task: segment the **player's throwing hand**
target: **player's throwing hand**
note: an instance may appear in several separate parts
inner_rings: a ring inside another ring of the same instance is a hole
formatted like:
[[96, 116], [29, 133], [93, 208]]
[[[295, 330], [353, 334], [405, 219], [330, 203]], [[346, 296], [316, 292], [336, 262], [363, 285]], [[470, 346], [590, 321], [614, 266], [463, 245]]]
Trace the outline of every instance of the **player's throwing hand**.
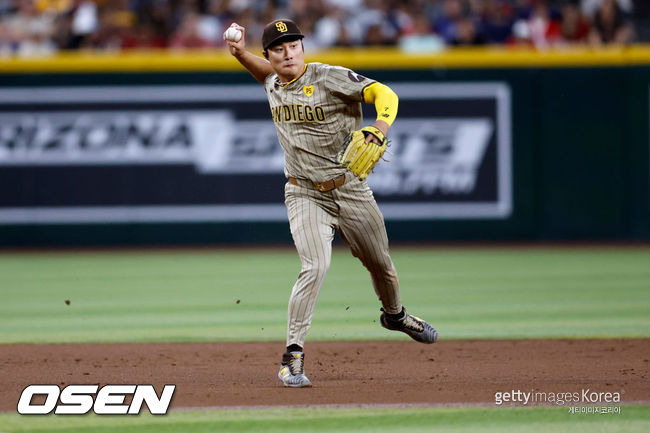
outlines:
[[232, 23], [230, 27], [223, 33], [223, 39], [227, 44], [229, 48], [231, 54], [236, 57], [242, 54], [245, 50], [245, 33], [246, 31], [244, 27], [239, 25], [236, 23]]

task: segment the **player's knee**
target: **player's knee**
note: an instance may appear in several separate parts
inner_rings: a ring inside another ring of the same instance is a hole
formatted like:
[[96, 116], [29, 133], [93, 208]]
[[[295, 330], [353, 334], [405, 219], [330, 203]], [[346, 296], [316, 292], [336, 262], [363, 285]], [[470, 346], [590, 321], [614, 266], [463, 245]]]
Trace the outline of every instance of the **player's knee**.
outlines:
[[396, 272], [395, 268], [390, 258], [383, 257], [365, 257], [360, 259], [365, 267], [373, 274], [395, 274]]
[[325, 277], [329, 268], [329, 261], [320, 261], [316, 262], [310, 263], [303, 265], [301, 273], [305, 275], [306, 277], [315, 281], [319, 281], [324, 280]]

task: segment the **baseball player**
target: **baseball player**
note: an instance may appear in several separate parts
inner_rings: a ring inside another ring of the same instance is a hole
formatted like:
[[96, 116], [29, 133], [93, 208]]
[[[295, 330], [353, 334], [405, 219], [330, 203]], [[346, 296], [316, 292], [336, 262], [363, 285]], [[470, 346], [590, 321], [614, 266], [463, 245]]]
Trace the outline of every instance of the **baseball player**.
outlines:
[[[271, 113], [285, 157], [285, 199], [292, 236], [302, 264], [301, 270], [291, 293], [288, 308], [287, 344], [278, 376], [285, 386], [300, 387], [312, 386], [304, 371], [304, 342], [311, 323], [317, 298], [330, 264], [332, 240], [336, 229], [353, 253], [370, 272], [374, 289], [382, 305], [380, 321], [384, 328], [404, 332], [418, 342], [433, 343], [438, 339], [438, 332], [425, 321], [407, 313], [400, 301], [398, 277], [389, 254], [388, 241], [383, 218], [365, 179], [386, 149], [386, 135], [396, 116], [399, 98], [389, 87], [342, 67], [304, 62], [303, 34], [292, 20], [280, 19], [266, 25], [262, 34], [263, 59], [245, 49], [245, 28], [235, 23], [223, 34], [231, 53], [265, 88]], [[378, 115], [375, 124], [362, 129], [362, 102], [374, 104]]]

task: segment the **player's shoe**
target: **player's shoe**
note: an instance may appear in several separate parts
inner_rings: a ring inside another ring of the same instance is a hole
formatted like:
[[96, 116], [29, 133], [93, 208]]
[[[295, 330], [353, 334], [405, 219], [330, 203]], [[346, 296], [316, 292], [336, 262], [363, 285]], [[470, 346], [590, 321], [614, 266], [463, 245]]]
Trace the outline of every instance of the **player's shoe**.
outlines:
[[293, 351], [295, 352], [287, 352], [283, 354], [282, 363], [278, 375], [279, 378], [283, 383], [285, 387], [310, 387], [312, 384], [305, 374], [304, 369], [304, 352]]
[[438, 332], [429, 324], [425, 321], [415, 316], [408, 314], [403, 307], [400, 318], [392, 318], [387, 315], [382, 307], [381, 309], [382, 313], [380, 317], [381, 325], [385, 328], [391, 330], [400, 331], [405, 333], [418, 342], [429, 344], [437, 342], [438, 336]]

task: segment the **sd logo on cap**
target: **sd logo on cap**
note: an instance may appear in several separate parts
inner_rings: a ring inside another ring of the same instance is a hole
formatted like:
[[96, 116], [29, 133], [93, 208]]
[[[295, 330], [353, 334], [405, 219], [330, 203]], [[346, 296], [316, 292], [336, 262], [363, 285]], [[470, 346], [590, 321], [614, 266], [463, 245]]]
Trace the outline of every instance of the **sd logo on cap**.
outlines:
[[264, 50], [266, 50], [272, 46], [287, 41], [302, 39], [304, 36], [296, 24], [296, 23], [288, 19], [281, 19], [273, 21], [265, 26], [262, 37], [262, 45]]

